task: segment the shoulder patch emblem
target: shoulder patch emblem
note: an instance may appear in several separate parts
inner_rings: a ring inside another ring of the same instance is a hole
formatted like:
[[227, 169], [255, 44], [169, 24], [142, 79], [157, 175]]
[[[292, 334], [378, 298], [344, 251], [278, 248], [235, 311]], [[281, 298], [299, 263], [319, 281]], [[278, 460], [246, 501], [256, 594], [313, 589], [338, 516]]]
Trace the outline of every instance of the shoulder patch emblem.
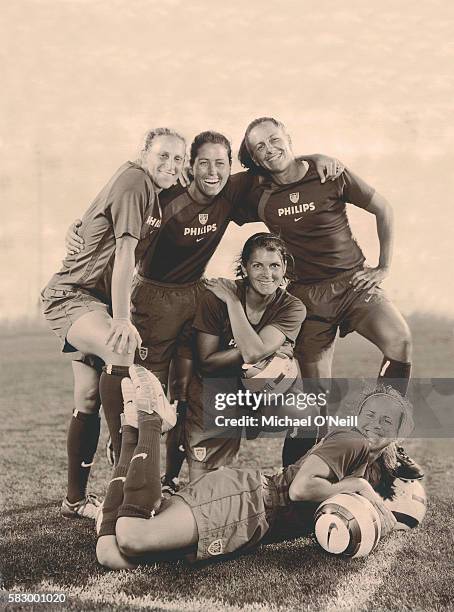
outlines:
[[224, 548], [222, 539], [217, 539], [213, 541], [212, 541], [208, 547], [207, 550], [210, 555], [214, 556], [222, 554]]
[[139, 350], [139, 355], [142, 361], [146, 359], [148, 355], [148, 348], [146, 347], [141, 346]]
[[289, 196], [290, 201], [294, 204], [296, 204], [299, 202], [300, 194], [299, 192], [293, 192], [295, 193], [290, 193]]
[[194, 447], [193, 450], [195, 456], [198, 461], [202, 461], [206, 458], [207, 452], [207, 451], [206, 447]]
[[208, 214], [206, 213], [204, 214], [199, 214], [198, 218], [201, 225], [205, 225], [207, 223], [208, 219]]

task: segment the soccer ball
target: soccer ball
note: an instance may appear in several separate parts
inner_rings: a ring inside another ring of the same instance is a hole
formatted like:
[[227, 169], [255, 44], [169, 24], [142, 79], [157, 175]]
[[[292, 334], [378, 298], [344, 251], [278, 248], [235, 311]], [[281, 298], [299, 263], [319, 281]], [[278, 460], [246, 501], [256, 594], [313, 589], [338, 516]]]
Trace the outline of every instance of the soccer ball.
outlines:
[[385, 499], [384, 502], [388, 509], [392, 511], [397, 521], [395, 529], [402, 530], [407, 530], [419, 526], [424, 518], [427, 508], [427, 497], [423, 486], [419, 481], [415, 480], [406, 481], [396, 478], [393, 483], [394, 493], [392, 499]]
[[299, 373], [297, 360], [278, 356], [274, 354], [259, 362], [243, 369], [242, 382], [244, 387], [252, 392], [257, 393], [261, 392], [268, 393], [284, 393], [289, 390], [297, 378]]
[[343, 555], [353, 558], [357, 558], [366, 556], [375, 549], [380, 539], [381, 533], [381, 523], [379, 515], [373, 505], [365, 498], [355, 493], [342, 493], [325, 500], [317, 509], [314, 517], [316, 538], [321, 547], [332, 554]]

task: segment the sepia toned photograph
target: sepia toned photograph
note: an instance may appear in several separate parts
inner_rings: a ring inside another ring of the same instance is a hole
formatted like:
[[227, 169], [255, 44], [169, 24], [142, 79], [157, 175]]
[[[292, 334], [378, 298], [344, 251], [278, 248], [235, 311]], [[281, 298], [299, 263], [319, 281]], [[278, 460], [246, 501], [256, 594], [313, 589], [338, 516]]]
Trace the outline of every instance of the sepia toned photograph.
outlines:
[[1, 388], [0, 487], [0, 599], [3, 609], [230, 612], [454, 610], [454, 325], [453, 250], [454, 8], [445, 0], [361, 2], [286, 0], [282, 3], [192, 0], [20, 0], [0, 8], [3, 79], [0, 169], [2, 290], [0, 296]]

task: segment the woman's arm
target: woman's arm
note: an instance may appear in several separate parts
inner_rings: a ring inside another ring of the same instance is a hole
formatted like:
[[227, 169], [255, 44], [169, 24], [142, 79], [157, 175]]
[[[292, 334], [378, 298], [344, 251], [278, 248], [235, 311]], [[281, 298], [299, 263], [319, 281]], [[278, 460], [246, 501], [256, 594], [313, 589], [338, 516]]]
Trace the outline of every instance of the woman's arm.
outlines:
[[131, 288], [135, 265], [135, 249], [139, 240], [128, 235], [125, 235], [116, 240], [115, 259], [113, 268], [111, 289], [113, 318], [110, 333], [106, 341], [106, 343], [109, 349], [120, 354], [133, 353], [137, 346], [141, 346], [141, 339], [139, 334], [130, 320], [130, 302]]
[[327, 181], [333, 181], [340, 176], [345, 169], [344, 165], [339, 159], [321, 154], [309, 154], [296, 157], [297, 161], [310, 161], [314, 164], [320, 179], [321, 183], [325, 183]]
[[237, 288], [234, 281], [222, 278], [211, 280], [206, 282], [207, 288], [215, 294], [220, 299], [226, 303], [230, 322], [234, 338], [242, 359], [246, 363], [255, 363], [267, 356], [272, 354], [283, 345], [286, 339], [284, 334], [279, 330], [271, 325], [265, 327], [258, 333], [254, 330], [247, 317], [237, 293]]
[[199, 331], [197, 334], [197, 348], [201, 374], [211, 374], [222, 369], [241, 365], [242, 361], [242, 357], [240, 351], [236, 348], [219, 351], [219, 337], [214, 335]]
[[377, 500], [379, 498], [369, 483], [364, 478], [351, 477], [347, 477], [337, 482], [332, 482], [329, 480], [335, 477], [334, 473], [325, 461], [316, 455], [310, 455], [303, 463], [300, 468], [289, 489], [289, 496], [292, 501], [304, 501], [321, 502], [338, 493], [358, 493], [369, 499]]
[[376, 226], [380, 249], [379, 262], [377, 268], [368, 268], [355, 274], [352, 279], [352, 284], [355, 290], [371, 289], [382, 282], [388, 276], [391, 264], [394, 238], [394, 228], [393, 211], [391, 206], [387, 200], [377, 192], [375, 192], [368, 206], [365, 210], [376, 216]]

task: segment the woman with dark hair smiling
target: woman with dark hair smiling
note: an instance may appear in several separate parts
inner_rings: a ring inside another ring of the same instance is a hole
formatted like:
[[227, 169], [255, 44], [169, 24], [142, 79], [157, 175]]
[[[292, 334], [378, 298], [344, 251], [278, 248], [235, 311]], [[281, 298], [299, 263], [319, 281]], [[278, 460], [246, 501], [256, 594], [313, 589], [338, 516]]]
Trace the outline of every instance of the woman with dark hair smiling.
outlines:
[[282, 349], [283, 345], [293, 346], [305, 316], [305, 306], [285, 290], [287, 269], [291, 272], [293, 261], [283, 241], [277, 236], [267, 233], [258, 233], [250, 237], [243, 246], [237, 272], [241, 280], [234, 281], [223, 278], [206, 280], [207, 291], [200, 302], [193, 324], [195, 332], [196, 371], [188, 388], [188, 408], [185, 426], [185, 445], [191, 482], [200, 474], [232, 463], [239, 449], [241, 438], [232, 431], [219, 438], [213, 429], [207, 428], [204, 417], [207, 401], [207, 379], [213, 378], [217, 380], [212, 391], [218, 393], [217, 382], [226, 387], [228, 392], [236, 392], [243, 364], [254, 364]]

